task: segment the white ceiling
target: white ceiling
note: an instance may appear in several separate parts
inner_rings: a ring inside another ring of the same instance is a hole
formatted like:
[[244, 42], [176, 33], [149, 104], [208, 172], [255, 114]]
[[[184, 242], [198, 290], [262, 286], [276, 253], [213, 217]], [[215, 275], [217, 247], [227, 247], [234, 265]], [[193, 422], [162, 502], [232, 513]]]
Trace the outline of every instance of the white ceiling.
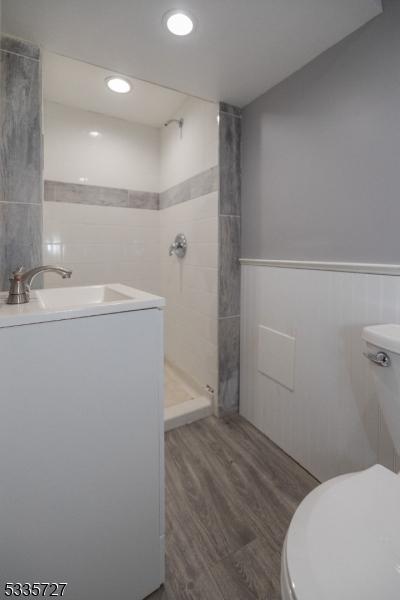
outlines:
[[[49, 50], [211, 100], [222, 100], [243, 106], [304, 65], [320, 53], [381, 12], [381, 0], [178, 0], [38, 0], [3, 0], [3, 27], [6, 32], [42, 45]], [[196, 32], [186, 38], [178, 38], [168, 33], [162, 23], [163, 13], [177, 7], [188, 10], [197, 18]]]
[[43, 54], [43, 92], [45, 100], [54, 102], [115, 117], [134, 122], [157, 127], [162, 126], [166, 120], [173, 116], [188, 96], [163, 87], [135, 79], [131, 79], [132, 91], [128, 94], [117, 94], [110, 91], [105, 84], [105, 78], [114, 72], [46, 51]]

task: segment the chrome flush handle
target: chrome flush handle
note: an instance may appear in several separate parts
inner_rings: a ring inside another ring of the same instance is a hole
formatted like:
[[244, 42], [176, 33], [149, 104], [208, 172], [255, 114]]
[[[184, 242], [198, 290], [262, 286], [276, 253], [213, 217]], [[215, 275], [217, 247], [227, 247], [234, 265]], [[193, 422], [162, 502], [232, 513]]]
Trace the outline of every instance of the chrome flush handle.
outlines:
[[370, 361], [379, 366], [384, 367], [388, 367], [391, 365], [391, 361], [389, 356], [386, 352], [382, 351], [378, 351], [377, 353], [368, 352], [370, 353], [364, 353], [364, 357], [365, 355]]

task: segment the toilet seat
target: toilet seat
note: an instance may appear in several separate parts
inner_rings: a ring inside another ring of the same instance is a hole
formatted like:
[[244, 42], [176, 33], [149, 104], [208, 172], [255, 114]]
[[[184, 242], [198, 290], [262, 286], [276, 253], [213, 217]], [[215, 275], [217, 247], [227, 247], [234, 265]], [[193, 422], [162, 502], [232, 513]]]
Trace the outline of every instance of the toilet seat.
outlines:
[[282, 595], [285, 600], [400, 600], [400, 477], [380, 465], [376, 465], [366, 471], [333, 479], [319, 486], [305, 498], [295, 513], [288, 531], [282, 558]]

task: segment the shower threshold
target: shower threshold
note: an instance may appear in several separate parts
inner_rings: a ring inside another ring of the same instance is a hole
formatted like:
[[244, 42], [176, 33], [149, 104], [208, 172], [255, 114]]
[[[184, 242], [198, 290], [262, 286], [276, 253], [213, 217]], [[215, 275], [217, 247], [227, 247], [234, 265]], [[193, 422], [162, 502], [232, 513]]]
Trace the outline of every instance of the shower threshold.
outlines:
[[164, 418], [165, 430], [167, 431], [206, 417], [212, 414], [212, 404], [211, 399], [207, 396], [194, 384], [188, 380], [183, 373], [169, 363], [165, 363], [165, 389], [164, 412]]

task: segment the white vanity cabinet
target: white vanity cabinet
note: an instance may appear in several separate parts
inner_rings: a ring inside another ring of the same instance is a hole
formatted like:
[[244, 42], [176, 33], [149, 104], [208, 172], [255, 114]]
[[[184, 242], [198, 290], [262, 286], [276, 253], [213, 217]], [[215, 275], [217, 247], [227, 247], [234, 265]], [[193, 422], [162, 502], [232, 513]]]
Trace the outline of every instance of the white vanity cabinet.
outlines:
[[132, 300], [109, 303], [51, 309], [36, 299], [27, 307], [6, 307], [3, 298], [0, 310], [0, 536], [1, 594], [6, 582], [35, 583], [67, 583], [63, 597], [73, 600], [141, 600], [161, 585], [164, 571], [163, 465], [163, 299], [147, 295], [138, 300], [131, 289]]

